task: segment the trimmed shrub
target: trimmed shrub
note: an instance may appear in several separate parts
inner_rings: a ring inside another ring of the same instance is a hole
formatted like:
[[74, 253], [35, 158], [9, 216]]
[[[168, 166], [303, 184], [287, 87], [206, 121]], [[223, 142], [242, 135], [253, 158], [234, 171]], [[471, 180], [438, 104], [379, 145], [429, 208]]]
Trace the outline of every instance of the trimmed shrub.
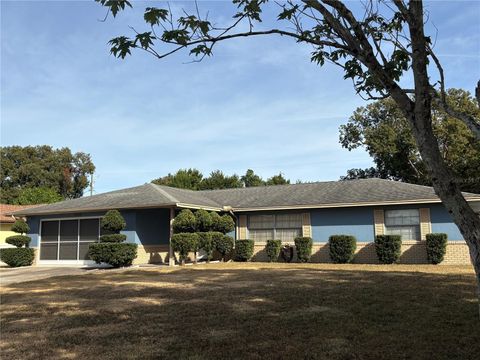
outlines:
[[[215, 245], [215, 249], [220, 253], [222, 257], [222, 261], [224, 261], [225, 256], [232, 251], [234, 245], [234, 241], [232, 237], [219, 233], [215, 232], [213, 236], [213, 240]], [[221, 236], [220, 236], [216, 234], [221, 234]]]
[[236, 240], [235, 243], [235, 255], [234, 260], [236, 261], [245, 262], [250, 260], [253, 255], [254, 249], [254, 240], [247, 239], [244, 239], [240, 240]]
[[4, 248], [0, 250], [0, 260], [12, 267], [31, 266], [34, 260], [34, 249], [28, 248]]
[[401, 253], [401, 235], [377, 235], [375, 238], [375, 249], [379, 262], [385, 264], [390, 264], [395, 263], [399, 260]]
[[107, 243], [119, 243], [124, 242], [127, 238], [128, 237], [124, 234], [108, 234], [104, 235], [101, 235], [100, 238], [100, 242]]
[[448, 238], [446, 233], [432, 233], [426, 235], [426, 245], [427, 257], [430, 263], [434, 264], [438, 264], [442, 262], [444, 258], [446, 252], [447, 242]]
[[179, 253], [180, 261], [182, 265], [183, 265], [188, 257], [189, 252], [194, 250], [194, 248], [198, 247], [199, 237], [197, 233], [177, 233], [172, 236], [171, 243], [172, 248], [174, 251]]
[[270, 262], [275, 262], [279, 259], [280, 252], [282, 245], [281, 240], [267, 240], [266, 247], [265, 245], [265, 250]]
[[125, 220], [121, 214], [118, 210], [110, 210], [102, 217], [101, 222], [101, 228], [105, 231], [109, 233], [112, 233], [116, 234], [118, 233], [126, 227], [126, 223]]
[[90, 244], [88, 253], [90, 258], [99, 264], [102, 263], [106, 263], [114, 267], [121, 267], [130, 266], [137, 255], [137, 244], [127, 243], [112, 243], [106, 242], [104, 243], [98, 243]]
[[224, 234], [226, 234], [232, 232], [235, 228], [235, 223], [231, 216], [227, 214], [225, 214], [221, 216], [220, 215], [218, 223], [214, 224], [214, 229]]
[[16, 220], [12, 226], [11, 229], [14, 233], [15, 232], [19, 234], [24, 234], [28, 233], [30, 229], [28, 224], [25, 221], [21, 220]]
[[173, 229], [175, 233], [190, 233], [196, 231], [196, 217], [190, 209], [184, 209], [174, 218], [173, 225]]
[[298, 237], [294, 239], [297, 254], [297, 258], [299, 262], [308, 262], [311, 256], [312, 250], [313, 241], [312, 238], [308, 237]]
[[346, 235], [333, 235], [329, 237], [329, 251], [330, 257], [334, 263], [348, 263], [353, 260], [356, 247], [356, 239], [354, 236]]
[[198, 232], [197, 234], [199, 238], [199, 248], [204, 250], [207, 256], [207, 262], [208, 262], [212, 259], [212, 255], [215, 248], [214, 246], [213, 237], [213, 232]]
[[28, 247], [31, 241], [31, 239], [29, 236], [23, 235], [14, 235], [6, 238], [6, 243], [7, 243], [14, 246], [18, 248], [22, 248], [23, 246]]
[[212, 230], [213, 221], [211, 213], [205, 210], [201, 209], [200, 209], [195, 212], [195, 215], [196, 223], [195, 230], [203, 232], [207, 232]]

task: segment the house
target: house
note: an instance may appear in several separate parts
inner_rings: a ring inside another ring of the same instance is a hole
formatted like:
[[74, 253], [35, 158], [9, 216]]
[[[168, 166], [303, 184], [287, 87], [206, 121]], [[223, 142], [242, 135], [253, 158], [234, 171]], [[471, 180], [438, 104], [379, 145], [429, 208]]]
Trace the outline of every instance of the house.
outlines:
[[14, 212], [34, 207], [38, 206], [40, 205], [20, 205], [0, 204], [0, 247], [9, 246], [9, 245], [5, 243], [6, 238], [13, 235], [17, 235], [15, 232], [11, 231], [11, 228], [16, 219], [10, 214]]
[[[469, 252], [460, 232], [434, 192], [433, 188], [429, 187], [379, 179], [354, 180], [217, 190], [194, 191], [149, 184], [18, 211], [14, 216], [26, 216], [30, 226], [31, 246], [37, 249], [36, 264], [89, 264], [87, 253], [89, 244], [98, 240], [100, 233], [100, 218], [110, 209], [119, 209], [128, 223], [124, 232], [128, 241], [139, 245], [136, 263], [167, 263], [173, 258], [169, 246], [173, 218], [181, 209], [188, 208], [230, 213], [236, 221], [235, 238], [240, 239], [248, 238], [255, 240], [255, 254], [253, 260], [265, 260], [264, 246], [266, 240], [275, 238], [291, 244], [298, 235], [313, 237], [314, 242], [312, 262], [329, 262], [327, 241], [330, 235], [339, 234], [355, 235], [358, 243], [355, 262], [375, 263], [376, 259], [373, 243], [376, 234], [401, 234], [403, 239], [401, 263], [426, 263], [425, 234], [441, 232], [447, 234], [449, 241], [444, 263], [451, 264], [469, 263]], [[480, 194], [464, 193], [465, 197], [476, 210], [480, 212]]]

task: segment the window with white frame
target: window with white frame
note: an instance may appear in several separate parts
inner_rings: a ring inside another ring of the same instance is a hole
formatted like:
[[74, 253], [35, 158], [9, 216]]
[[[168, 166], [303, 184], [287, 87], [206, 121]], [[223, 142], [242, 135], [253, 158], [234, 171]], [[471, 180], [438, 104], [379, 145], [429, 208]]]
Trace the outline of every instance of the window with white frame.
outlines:
[[401, 210], [385, 210], [385, 233], [388, 235], [401, 235], [402, 240], [421, 240], [420, 229], [420, 218], [418, 209], [405, 209]]
[[257, 242], [264, 242], [268, 240], [277, 239], [281, 240], [284, 242], [292, 242], [297, 237], [302, 235], [302, 214], [280, 214], [276, 215], [252, 215], [248, 217], [248, 237]]

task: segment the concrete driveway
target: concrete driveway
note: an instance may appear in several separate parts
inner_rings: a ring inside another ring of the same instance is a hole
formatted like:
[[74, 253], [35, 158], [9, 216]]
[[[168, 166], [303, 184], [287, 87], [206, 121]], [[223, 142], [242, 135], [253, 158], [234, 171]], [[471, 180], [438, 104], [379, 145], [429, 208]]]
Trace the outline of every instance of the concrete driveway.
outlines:
[[0, 285], [3, 286], [15, 283], [37, 280], [56, 276], [71, 275], [79, 275], [88, 273], [97, 270], [92, 268], [70, 267], [38, 267], [24, 267], [16, 268], [0, 267]]

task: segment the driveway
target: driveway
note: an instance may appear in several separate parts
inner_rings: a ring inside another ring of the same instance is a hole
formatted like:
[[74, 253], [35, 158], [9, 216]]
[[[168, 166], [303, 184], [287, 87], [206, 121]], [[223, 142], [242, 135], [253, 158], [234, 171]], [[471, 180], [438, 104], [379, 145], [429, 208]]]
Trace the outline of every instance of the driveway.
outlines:
[[15, 283], [30, 281], [57, 276], [70, 275], [81, 275], [96, 270], [91, 268], [71, 267], [26, 267], [14, 268], [0, 267], [0, 285], [7, 285]]

